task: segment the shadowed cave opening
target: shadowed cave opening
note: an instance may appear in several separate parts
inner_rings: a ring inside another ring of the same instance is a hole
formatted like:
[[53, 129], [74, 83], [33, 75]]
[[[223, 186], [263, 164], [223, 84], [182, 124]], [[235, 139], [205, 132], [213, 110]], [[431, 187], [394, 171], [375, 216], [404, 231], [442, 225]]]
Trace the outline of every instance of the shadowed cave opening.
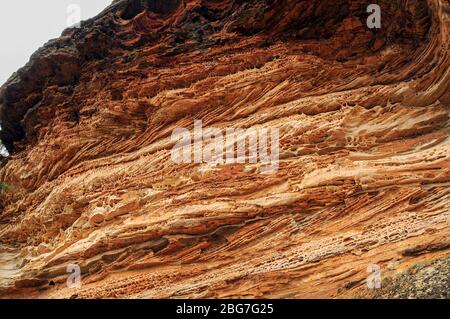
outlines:
[[132, 0], [127, 6], [123, 12], [121, 16], [122, 19], [128, 20], [132, 19], [141, 13], [146, 9], [154, 13], [161, 15], [166, 15], [171, 13], [177, 9], [180, 6], [181, 2], [180, 0]]

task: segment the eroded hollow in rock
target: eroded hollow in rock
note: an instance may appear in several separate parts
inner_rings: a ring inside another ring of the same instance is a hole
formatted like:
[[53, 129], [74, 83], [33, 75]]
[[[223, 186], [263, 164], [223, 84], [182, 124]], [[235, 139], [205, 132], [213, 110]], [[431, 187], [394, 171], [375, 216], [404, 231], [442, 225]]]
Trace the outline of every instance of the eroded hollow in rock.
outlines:
[[163, 15], [167, 15], [173, 12], [181, 5], [182, 1], [183, 0], [147, 0], [147, 8], [151, 11], [155, 13]]
[[126, 7], [121, 16], [121, 18], [127, 20], [131, 20], [139, 14], [146, 10], [148, 10], [152, 12], [163, 16], [170, 14], [178, 8], [182, 2], [181, 0], [131, 0], [129, 4]]
[[122, 18], [128, 20], [132, 19], [140, 13], [144, 11], [145, 10], [145, 6], [144, 5], [143, 0], [131, 0], [127, 6], [126, 7], [121, 16]]

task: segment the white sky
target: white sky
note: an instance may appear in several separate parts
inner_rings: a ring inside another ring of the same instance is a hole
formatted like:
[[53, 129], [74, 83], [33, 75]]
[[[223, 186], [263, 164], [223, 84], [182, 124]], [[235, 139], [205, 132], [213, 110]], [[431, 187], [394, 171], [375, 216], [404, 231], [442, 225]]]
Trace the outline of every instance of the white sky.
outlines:
[[68, 22], [74, 23], [74, 11], [67, 12], [70, 5], [75, 4], [79, 5], [80, 10], [81, 20], [86, 20], [98, 14], [112, 2], [112, 0], [0, 0], [0, 86], [16, 71], [27, 63], [31, 55], [35, 51], [49, 40], [60, 36], [63, 30], [68, 26]]

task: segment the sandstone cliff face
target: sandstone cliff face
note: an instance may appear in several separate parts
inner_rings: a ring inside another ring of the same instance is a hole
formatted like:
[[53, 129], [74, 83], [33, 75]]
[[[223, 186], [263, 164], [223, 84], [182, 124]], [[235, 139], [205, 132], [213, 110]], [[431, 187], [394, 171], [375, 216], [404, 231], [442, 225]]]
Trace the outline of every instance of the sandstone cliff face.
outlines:
[[[383, 28], [373, 31], [366, 26], [368, 0], [254, 0], [250, 1], [230, 0], [119, 0], [78, 29], [69, 29], [35, 53], [29, 63], [2, 86], [0, 94], [0, 137], [13, 154], [0, 168], [0, 180], [10, 184], [10, 191], [0, 193], [0, 296], [5, 297], [72, 297], [86, 298], [143, 297], [149, 298], [186, 297], [347, 297], [406, 296], [399, 283], [421, 275], [414, 267], [433, 267], [449, 285], [448, 261], [450, 242], [449, 36], [450, 28], [450, 6], [447, 0], [380, 0]], [[251, 128], [266, 125], [280, 129], [280, 166], [277, 174], [260, 175], [258, 164], [212, 165], [200, 164], [175, 164], [171, 159], [171, 132], [178, 127], [193, 128], [193, 120], [202, 120], [205, 127]], [[366, 287], [367, 266], [376, 263], [389, 283], [375, 294]], [[81, 266], [82, 287], [74, 290], [66, 286], [67, 266], [70, 262]], [[446, 291], [436, 291], [415, 296], [445, 296]]]

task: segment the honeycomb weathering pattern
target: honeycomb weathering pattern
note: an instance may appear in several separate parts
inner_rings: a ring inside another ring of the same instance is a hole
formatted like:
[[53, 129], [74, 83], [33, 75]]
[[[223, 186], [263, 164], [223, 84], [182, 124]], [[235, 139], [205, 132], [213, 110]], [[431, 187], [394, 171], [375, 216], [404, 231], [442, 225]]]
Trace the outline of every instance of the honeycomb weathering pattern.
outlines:
[[[81, 29], [67, 29], [60, 38], [49, 42], [32, 56], [31, 60], [0, 88], [0, 137], [13, 154], [0, 168], [0, 179], [11, 187], [0, 195], [0, 293], [1, 297], [47, 298], [186, 297], [191, 298], [240, 297], [341, 298], [382, 296], [384, 292], [366, 289], [367, 267], [373, 263], [381, 268], [383, 278], [398, 283], [417, 265], [444, 270], [450, 247], [449, 58], [450, 4], [445, 0], [378, 0], [382, 10], [382, 29], [370, 30], [366, 25], [368, 0], [263, 1], [217, 0], [156, 1], [117, 0], [96, 17], [82, 23]], [[174, 164], [170, 159], [172, 130], [182, 127], [192, 128], [194, 120], [203, 120], [204, 126], [246, 128], [266, 125], [280, 129], [280, 170], [274, 175], [258, 175], [258, 165], [241, 164], [212, 167], [198, 164]], [[66, 287], [67, 267], [71, 262], [81, 266], [82, 286], [76, 290]], [[401, 284], [389, 284], [385, 296], [402, 296]]]

